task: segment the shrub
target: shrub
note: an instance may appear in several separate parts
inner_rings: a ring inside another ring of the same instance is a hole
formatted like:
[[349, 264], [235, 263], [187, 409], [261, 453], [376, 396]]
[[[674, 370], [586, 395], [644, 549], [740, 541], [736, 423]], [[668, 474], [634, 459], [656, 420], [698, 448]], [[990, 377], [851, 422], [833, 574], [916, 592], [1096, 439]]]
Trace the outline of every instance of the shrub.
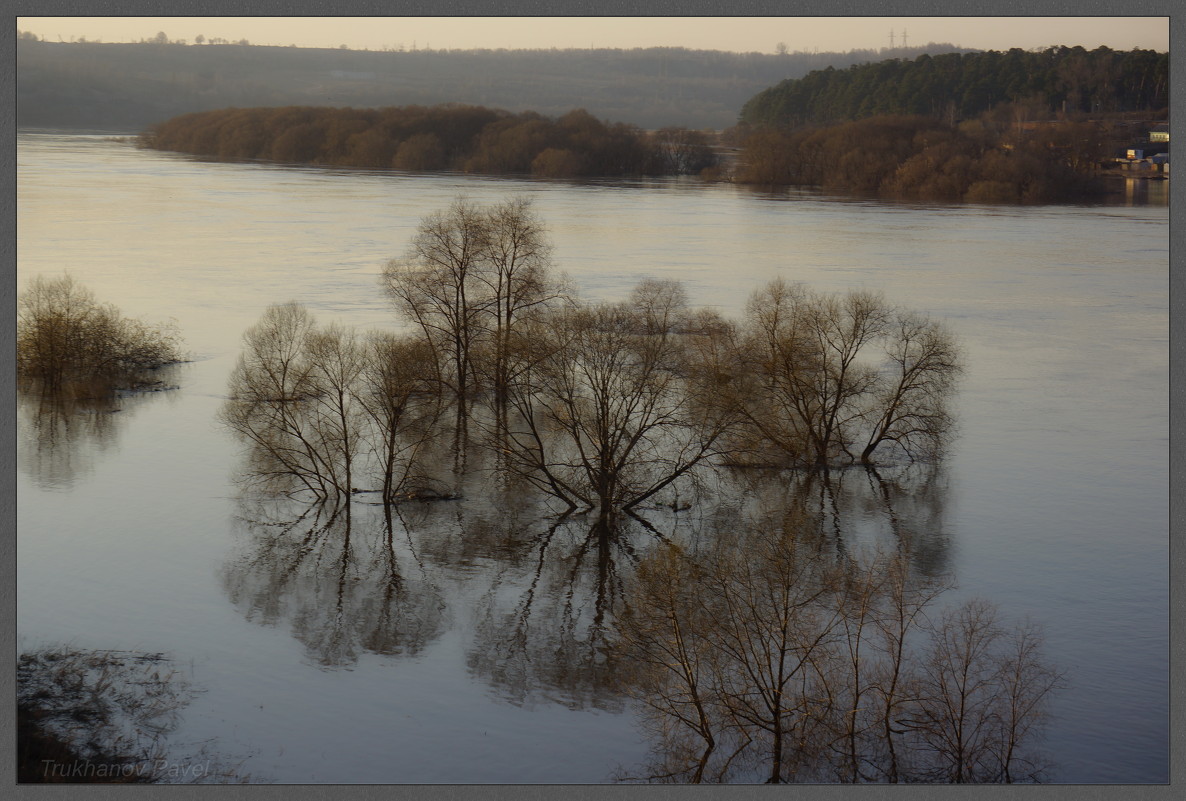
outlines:
[[115, 306], [98, 302], [92, 292], [67, 275], [60, 278], [37, 277], [18, 300], [16, 361], [18, 379], [45, 392], [74, 394], [99, 393], [121, 388], [139, 388], [151, 383], [146, 374], [164, 365], [180, 361], [179, 338], [174, 330], [123, 317]]

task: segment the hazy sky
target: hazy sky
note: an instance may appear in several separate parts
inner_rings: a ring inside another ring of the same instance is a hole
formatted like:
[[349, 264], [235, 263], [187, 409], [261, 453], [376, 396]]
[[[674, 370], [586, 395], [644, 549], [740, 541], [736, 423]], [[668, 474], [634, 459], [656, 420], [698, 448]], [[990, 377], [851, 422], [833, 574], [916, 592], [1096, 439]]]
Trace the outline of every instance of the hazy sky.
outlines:
[[891, 31], [897, 46], [943, 42], [969, 48], [1002, 50], [1014, 47], [1029, 49], [1058, 45], [1106, 46], [1122, 50], [1138, 47], [1165, 51], [1169, 49], [1169, 17], [677, 17], [548, 17], [81, 17], [19, 17], [16, 27], [54, 41], [81, 37], [104, 42], [135, 42], [163, 32], [171, 39], [192, 41], [199, 35], [237, 41], [245, 38], [253, 44], [310, 47], [337, 47], [343, 44], [356, 49], [410, 48], [457, 49], [480, 48], [557, 48], [681, 46], [696, 49], [772, 52], [780, 41], [792, 51], [841, 51], [889, 47]]

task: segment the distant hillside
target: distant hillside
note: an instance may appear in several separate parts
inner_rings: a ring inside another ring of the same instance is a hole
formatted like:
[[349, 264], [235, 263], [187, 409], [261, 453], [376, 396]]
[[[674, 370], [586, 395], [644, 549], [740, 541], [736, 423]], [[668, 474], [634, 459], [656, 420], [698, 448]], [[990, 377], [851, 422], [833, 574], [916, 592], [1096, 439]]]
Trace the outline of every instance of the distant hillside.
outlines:
[[[598, 118], [618, 120], [649, 129], [671, 126], [724, 129], [735, 124], [742, 103], [767, 86], [826, 67], [840, 68], [885, 57], [888, 51], [859, 50], [846, 53], [742, 54], [677, 48], [561, 50], [494, 50], [381, 52], [217, 44], [191, 45], [155, 42], [134, 44], [54, 43], [23, 37], [17, 41], [17, 125], [24, 127], [90, 128], [134, 132], [183, 113], [232, 107], [293, 106], [383, 107], [455, 103], [503, 108], [513, 112], [530, 110], [555, 118], [574, 108], [584, 108]], [[951, 44], [932, 44], [922, 47], [891, 51], [904, 57], [956, 51]]]
[[783, 128], [836, 123], [882, 115], [924, 115], [951, 121], [977, 116], [1002, 103], [1023, 103], [1033, 112], [1104, 113], [1157, 111], [1168, 108], [1169, 54], [1148, 50], [1114, 51], [1104, 46], [1091, 51], [1077, 47], [1053, 47], [1040, 52], [1019, 50], [920, 55], [912, 60], [892, 59], [840, 69], [828, 68], [782, 82], [754, 96], [742, 107], [742, 124]]

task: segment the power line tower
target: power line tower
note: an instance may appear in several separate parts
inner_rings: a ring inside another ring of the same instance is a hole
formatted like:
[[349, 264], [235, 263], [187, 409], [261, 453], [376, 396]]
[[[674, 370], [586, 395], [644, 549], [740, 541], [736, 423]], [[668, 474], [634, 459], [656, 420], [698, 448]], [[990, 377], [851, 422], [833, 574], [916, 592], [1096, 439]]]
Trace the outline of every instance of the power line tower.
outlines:
[[907, 30], [904, 28], [901, 35], [902, 45], [903, 49], [907, 47]]
[[894, 31], [891, 29], [889, 34], [890, 50], [894, 49], [895, 43]]

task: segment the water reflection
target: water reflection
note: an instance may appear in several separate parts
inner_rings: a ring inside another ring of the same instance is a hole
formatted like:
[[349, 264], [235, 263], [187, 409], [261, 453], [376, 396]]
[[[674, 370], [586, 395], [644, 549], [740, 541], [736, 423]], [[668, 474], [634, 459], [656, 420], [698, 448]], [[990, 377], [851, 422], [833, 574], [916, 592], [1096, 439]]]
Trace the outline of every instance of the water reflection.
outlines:
[[672, 505], [606, 521], [594, 515], [548, 515], [545, 500], [462, 476], [468, 497], [394, 503], [365, 500], [382, 493], [358, 493], [341, 504], [242, 494], [239, 501], [240, 552], [223, 566], [223, 583], [230, 600], [249, 621], [289, 627], [314, 663], [325, 668], [350, 667], [364, 654], [420, 655], [468, 612], [466, 667], [505, 703], [633, 713], [651, 743], [650, 758], [618, 777], [651, 782], [1004, 782], [1041, 780], [1049, 767], [1036, 749], [1049, 698], [1062, 684], [1062, 673], [1043, 659], [1041, 631], [1029, 625], [1012, 627], [983, 601], [952, 609], [939, 598], [947, 588], [946, 483], [941, 468], [915, 467], [826, 471], [734, 471], [720, 474], [711, 498], [695, 506]]
[[944, 519], [945, 480], [941, 468], [920, 466], [878, 471], [868, 467], [842, 471], [763, 471], [731, 474], [717, 490], [717, 503], [682, 511], [651, 509], [649, 517], [622, 517], [611, 526], [598, 525], [583, 517], [542, 520], [491, 512], [467, 516], [458, 505], [458, 541], [467, 543], [467, 564], [473, 564], [476, 543], [487, 543], [480, 553], [498, 565], [487, 572], [489, 584], [475, 607], [475, 638], [467, 659], [471, 672], [486, 679], [501, 697], [513, 703], [556, 702], [571, 708], [619, 709], [628, 686], [623, 685], [617, 624], [620, 614], [638, 600], [630, 595], [638, 563], [667, 547], [698, 551], [757, 553], [745, 543], [759, 532], [783, 532], [800, 543], [808, 542], [832, 564], [853, 567], [872, 549], [900, 555], [920, 582], [944, 582], [947, 568], [948, 541]]
[[18, 428], [21, 440], [18, 450], [18, 462], [40, 489], [67, 490], [92, 473], [98, 460], [117, 449], [121, 433], [138, 409], [152, 400], [171, 394], [167, 392], [127, 392], [105, 393], [95, 397], [76, 397], [22, 390], [17, 392]]
[[1170, 195], [1168, 180], [1164, 180], [1144, 178], [1123, 178], [1123, 192], [1118, 194], [1117, 202], [1121, 205], [1132, 206], [1168, 206]]
[[231, 601], [247, 619], [267, 625], [288, 624], [312, 661], [327, 668], [350, 666], [364, 653], [412, 656], [421, 652], [446, 628], [446, 607], [442, 592], [430, 576], [404, 526], [390, 505], [377, 509], [339, 507], [255, 498], [241, 498], [237, 525], [244, 539], [239, 554], [225, 564], [221, 579]]
[[[949, 581], [923, 574], [910, 542], [900, 538], [893, 547], [852, 542], [839, 525], [842, 495], [820, 481], [822, 493], [806, 492], [753, 521], [740, 520], [693, 545], [670, 544], [654, 549], [638, 563], [617, 622], [616, 648], [625, 691], [637, 702], [641, 725], [651, 738], [651, 760], [621, 774], [620, 779], [650, 782], [877, 782], [1025, 782], [1042, 780], [1049, 767], [1037, 748], [1051, 695], [1063, 685], [1063, 675], [1042, 655], [1042, 633], [1029, 623], [1013, 627], [1000, 620], [992, 605], [975, 599], [954, 610], [940, 599]], [[896, 513], [895, 536], [903, 531]]]
[[516, 705], [542, 701], [558, 703], [572, 709], [591, 708], [619, 710], [621, 701], [613, 656], [614, 621], [623, 604], [625, 584], [639, 558], [659, 537], [650, 525], [636, 519], [609, 526], [580, 519], [564, 519], [537, 527], [533, 535], [524, 538], [515, 554], [495, 571], [476, 609], [475, 639], [466, 658], [470, 671], [488, 681], [500, 697]]
[[795, 519], [798, 526], [814, 526], [813, 535], [827, 538], [838, 555], [872, 546], [888, 550], [905, 549], [922, 576], [937, 577], [948, 573], [950, 537], [947, 525], [948, 478], [942, 464], [914, 464], [896, 467], [859, 467], [826, 471], [736, 471], [730, 474], [721, 495], [732, 500], [719, 509], [716, 526], [736, 527], [739, 517], [758, 527], [778, 528]]
[[392, 504], [369, 500], [379, 495], [356, 494], [351, 502], [334, 505], [243, 494], [237, 524], [244, 538], [239, 554], [224, 565], [223, 584], [232, 602], [248, 619], [267, 625], [287, 624], [315, 663], [328, 667], [350, 666], [363, 653], [416, 655], [456, 622], [456, 612], [467, 611], [474, 623], [466, 657], [470, 673], [488, 683], [497, 696], [512, 704], [556, 703], [572, 708], [622, 709], [624, 690], [615, 660], [618, 616], [630, 605], [629, 590], [637, 564], [660, 546], [671, 544], [691, 550], [737, 546], [754, 531], [795, 531], [839, 564], [853, 561], [870, 548], [910, 554], [912, 568], [920, 577], [942, 577], [948, 560], [943, 508], [946, 490], [940, 470], [916, 467], [890, 471], [764, 471], [729, 474], [716, 489], [717, 502], [690, 509], [652, 508], [642, 516], [624, 516], [606, 526], [585, 515], [554, 517], [513, 483], [500, 492], [473, 475], [459, 482], [468, 497]]

